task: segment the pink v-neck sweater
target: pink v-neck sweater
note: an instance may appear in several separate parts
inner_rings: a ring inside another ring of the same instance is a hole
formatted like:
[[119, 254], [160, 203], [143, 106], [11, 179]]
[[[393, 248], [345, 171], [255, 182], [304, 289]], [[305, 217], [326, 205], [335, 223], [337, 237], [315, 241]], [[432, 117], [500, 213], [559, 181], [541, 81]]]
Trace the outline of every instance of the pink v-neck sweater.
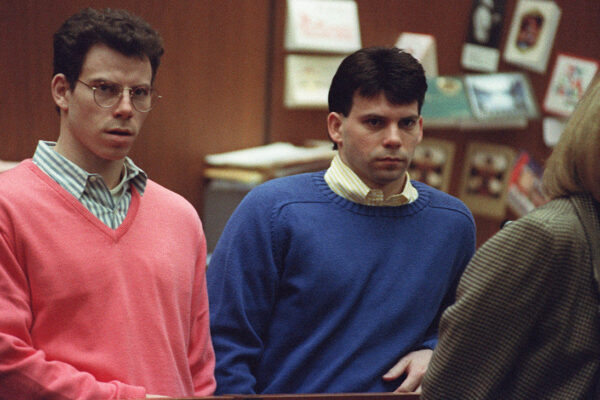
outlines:
[[142, 398], [148, 393], [175, 397], [212, 394], [214, 390], [214, 355], [210, 339], [205, 274], [206, 245], [200, 221], [194, 208], [180, 196], [149, 180], [143, 198], [133, 189], [132, 202], [125, 220], [117, 230], [110, 229], [30, 161], [26, 160], [13, 169], [0, 175], [0, 389], [5, 398], [108, 399], [125, 399]]

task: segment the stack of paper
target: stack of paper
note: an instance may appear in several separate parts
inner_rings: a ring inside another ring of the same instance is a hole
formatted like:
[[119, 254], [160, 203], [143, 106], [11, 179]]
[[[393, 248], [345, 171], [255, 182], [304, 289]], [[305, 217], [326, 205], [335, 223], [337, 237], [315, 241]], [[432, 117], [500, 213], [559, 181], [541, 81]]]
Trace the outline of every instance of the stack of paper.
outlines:
[[271, 144], [218, 154], [208, 155], [205, 158], [206, 167], [204, 176], [213, 179], [226, 179], [247, 182], [259, 183], [272, 178], [304, 172], [320, 170], [328, 167], [334, 154], [331, 143], [326, 142], [317, 146], [312, 147], [296, 146], [290, 143], [277, 142]]

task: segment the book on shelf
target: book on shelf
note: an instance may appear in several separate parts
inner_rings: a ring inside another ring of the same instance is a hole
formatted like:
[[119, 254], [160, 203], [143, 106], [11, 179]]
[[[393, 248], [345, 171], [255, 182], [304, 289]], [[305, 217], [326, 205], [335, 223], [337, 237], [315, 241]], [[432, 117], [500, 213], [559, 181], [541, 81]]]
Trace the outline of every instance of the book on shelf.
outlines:
[[529, 119], [534, 119], [539, 117], [538, 109], [530, 82], [525, 73], [515, 72], [505, 73], [477, 74], [465, 76], [465, 87], [473, 114], [478, 123], [484, 123], [491, 126], [506, 127], [526, 127]]
[[447, 128], [453, 128], [469, 130], [476, 129], [498, 129], [525, 128], [528, 124], [529, 119], [533, 119], [539, 116], [538, 108], [527, 76], [519, 72], [514, 73], [501, 73], [473, 74], [461, 76], [440, 76], [427, 79], [428, 87], [421, 113], [423, 117], [424, 127], [428, 129]]
[[458, 127], [462, 122], [473, 118], [473, 114], [467, 96], [461, 76], [439, 76], [427, 79], [428, 88], [425, 97], [421, 112], [423, 119], [425, 128], [437, 128]]
[[523, 216], [539, 206], [544, 204], [549, 200], [542, 190], [542, 182], [543, 168], [526, 151], [521, 151], [513, 165], [510, 175], [508, 186], [507, 200], [507, 204], [512, 211], [519, 217]]

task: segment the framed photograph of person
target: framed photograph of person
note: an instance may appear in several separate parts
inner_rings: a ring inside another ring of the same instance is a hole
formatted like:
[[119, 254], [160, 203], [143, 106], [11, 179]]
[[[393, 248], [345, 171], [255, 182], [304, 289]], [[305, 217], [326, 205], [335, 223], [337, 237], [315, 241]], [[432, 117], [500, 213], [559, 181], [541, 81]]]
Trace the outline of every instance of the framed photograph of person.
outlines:
[[543, 107], [546, 112], [563, 117], [568, 117], [572, 112], [590, 83], [598, 71], [599, 61], [592, 59], [580, 57], [563, 53], [559, 53], [556, 60], [545, 97]]
[[452, 167], [455, 151], [455, 146], [454, 142], [446, 140], [431, 138], [424, 138], [420, 144], [415, 149], [414, 156], [408, 171], [411, 179], [425, 183], [437, 189], [447, 192], [449, 190]]
[[468, 145], [462, 175], [459, 196], [471, 210], [475, 214], [501, 219], [505, 217], [506, 207], [507, 186], [516, 153], [514, 149], [508, 146], [481, 142], [473, 142]]
[[505, 46], [504, 61], [540, 73], [545, 72], [554, 41], [561, 15], [561, 10], [553, 0], [544, 1], [536, 0], [519, 0], [514, 13], [507, 41]]

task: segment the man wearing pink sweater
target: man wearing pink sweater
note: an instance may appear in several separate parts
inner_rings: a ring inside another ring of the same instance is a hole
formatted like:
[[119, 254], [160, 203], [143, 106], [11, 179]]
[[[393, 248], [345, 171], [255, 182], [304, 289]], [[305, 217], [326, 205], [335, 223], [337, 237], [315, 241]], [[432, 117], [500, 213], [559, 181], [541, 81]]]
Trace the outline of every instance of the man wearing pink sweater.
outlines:
[[146, 22], [122, 10], [84, 10], [68, 19], [54, 36], [54, 74], [50, 89], [60, 115], [60, 129], [57, 143], [40, 141], [33, 157], [0, 176], [0, 399], [131, 399], [161, 396], [202, 396], [214, 393], [214, 356], [208, 326], [208, 307], [205, 278], [206, 248], [201, 223], [194, 208], [180, 196], [154, 183], [127, 156], [146, 118], [159, 97], [152, 85], [163, 51], [161, 38]]

